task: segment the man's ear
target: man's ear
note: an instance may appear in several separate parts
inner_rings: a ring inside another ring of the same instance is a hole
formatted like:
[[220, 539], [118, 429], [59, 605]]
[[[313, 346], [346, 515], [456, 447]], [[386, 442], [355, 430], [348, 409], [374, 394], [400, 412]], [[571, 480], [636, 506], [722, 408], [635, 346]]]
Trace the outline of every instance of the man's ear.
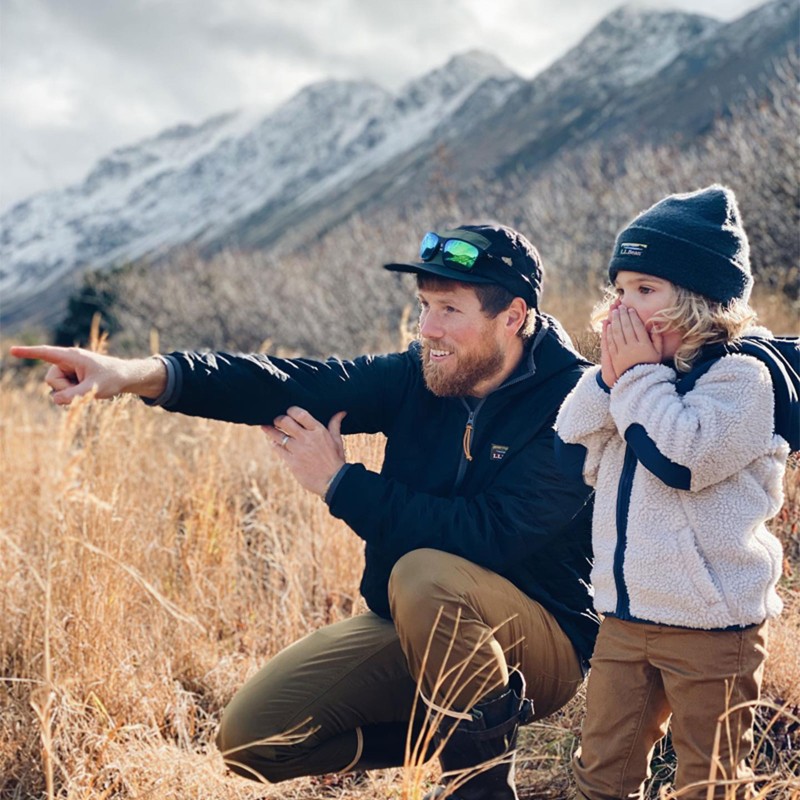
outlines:
[[524, 324], [527, 316], [528, 308], [525, 300], [520, 297], [515, 297], [505, 311], [506, 319], [505, 326], [507, 331], [515, 337]]

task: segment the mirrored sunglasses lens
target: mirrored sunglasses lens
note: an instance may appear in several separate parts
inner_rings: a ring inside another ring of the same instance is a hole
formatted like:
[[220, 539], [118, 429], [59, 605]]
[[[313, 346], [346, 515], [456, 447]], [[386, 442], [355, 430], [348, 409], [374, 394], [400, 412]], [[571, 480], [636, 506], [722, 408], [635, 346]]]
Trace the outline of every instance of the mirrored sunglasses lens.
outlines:
[[421, 242], [419, 254], [421, 259], [424, 261], [430, 260], [436, 253], [440, 240], [438, 235], [432, 232], [426, 233]]
[[443, 249], [443, 259], [445, 263], [455, 267], [467, 270], [473, 267], [480, 253], [479, 249], [475, 245], [459, 240], [451, 239], [446, 242]]

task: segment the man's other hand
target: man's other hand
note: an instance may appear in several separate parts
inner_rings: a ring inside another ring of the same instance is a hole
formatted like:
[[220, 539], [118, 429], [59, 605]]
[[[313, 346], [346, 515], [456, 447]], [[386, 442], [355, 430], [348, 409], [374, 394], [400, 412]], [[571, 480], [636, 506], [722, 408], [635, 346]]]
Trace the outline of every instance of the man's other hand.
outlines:
[[294, 406], [273, 421], [273, 425], [262, 426], [262, 429], [294, 476], [303, 487], [323, 497], [331, 480], [345, 463], [344, 445], [341, 434], [341, 423], [347, 412], [338, 412], [331, 418], [327, 428], [304, 409]]

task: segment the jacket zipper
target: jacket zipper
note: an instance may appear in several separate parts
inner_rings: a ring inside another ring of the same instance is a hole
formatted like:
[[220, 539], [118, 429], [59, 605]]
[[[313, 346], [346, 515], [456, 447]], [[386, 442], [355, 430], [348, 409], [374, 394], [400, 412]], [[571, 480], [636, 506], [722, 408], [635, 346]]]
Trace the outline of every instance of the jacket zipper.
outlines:
[[[471, 447], [475, 426], [475, 420], [487, 397], [483, 398], [473, 410], [462, 396], [461, 401], [468, 411], [468, 417], [462, 440], [462, 452], [458, 471], [454, 486], [454, 492], [458, 489], [463, 481], [468, 464], [472, 460]], [[528, 357], [531, 362], [531, 368], [523, 374], [506, 382], [496, 389], [495, 392], [500, 391], [530, 378], [536, 371], [533, 355], [539, 340], [544, 337], [544, 327], [537, 334]]]
[[632, 485], [637, 462], [634, 450], [627, 444], [618, 489], [616, 512], [617, 538], [614, 556], [613, 571], [617, 595], [617, 604], [615, 614], [620, 619], [630, 619], [630, 603], [623, 570], [627, 538], [627, 527]]
[[471, 409], [464, 399], [460, 398], [462, 402], [468, 410], [468, 417], [462, 439], [462, 450], [459, 467], [454, 486], [454, 491], [459, 488], [464, 478], [468, 464], [473, 458], [471, 451], [471, 446], [472, 438], [475, 426], [475, 420], [485, 400], [481, 400], [475, 409]]
[[473, 428], [473, 413], [471, 412], [468, 419], [462, 439], [462, 444], [465, 458], [468, 462], [473, 460], [471, 453], [471, 443]]

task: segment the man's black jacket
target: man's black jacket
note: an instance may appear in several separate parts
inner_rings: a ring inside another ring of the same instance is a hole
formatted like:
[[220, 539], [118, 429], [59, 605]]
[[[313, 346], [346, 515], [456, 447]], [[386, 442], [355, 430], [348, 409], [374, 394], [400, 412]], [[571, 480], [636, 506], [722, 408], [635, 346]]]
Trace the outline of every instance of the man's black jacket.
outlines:
[[[552, 612], [584, 659], [590, 656], [597, 628], [589, 587], [591, 549], [589, 489], [579, 480], [564, 478], [555, 465], [553, 424], [560, 405], [586, 367], [554, 320], [545, 316], [517, 371], [499, 388], [481, 400], [436, 397], [425, 386], [417, 342], [404, 353], [360, 357], [352, 361], [271, 358], [263, 355], [175, 353], [168, 356], [175, 380], [164, 408], [188, 414], [246, 424], [269, 424], [292, 404], [305, 408], [324, 424], [339, 410], [348, 411], [341, 428], [344, 434], [382, 432], [387, 438], [383, 465], [379, 475], [353, 463], [342, 472], [327, 498], [332, 515], [345, 521], [366, 543], [366, 565], [360, 588], [371, 610], [389, 619], [387, 585], [392, 566], [405, 553], [426, 546], [459, 555], [502, 575]], [[473, 430], [468, 461], [463, 444], [466, 425], [471, 418]]]

